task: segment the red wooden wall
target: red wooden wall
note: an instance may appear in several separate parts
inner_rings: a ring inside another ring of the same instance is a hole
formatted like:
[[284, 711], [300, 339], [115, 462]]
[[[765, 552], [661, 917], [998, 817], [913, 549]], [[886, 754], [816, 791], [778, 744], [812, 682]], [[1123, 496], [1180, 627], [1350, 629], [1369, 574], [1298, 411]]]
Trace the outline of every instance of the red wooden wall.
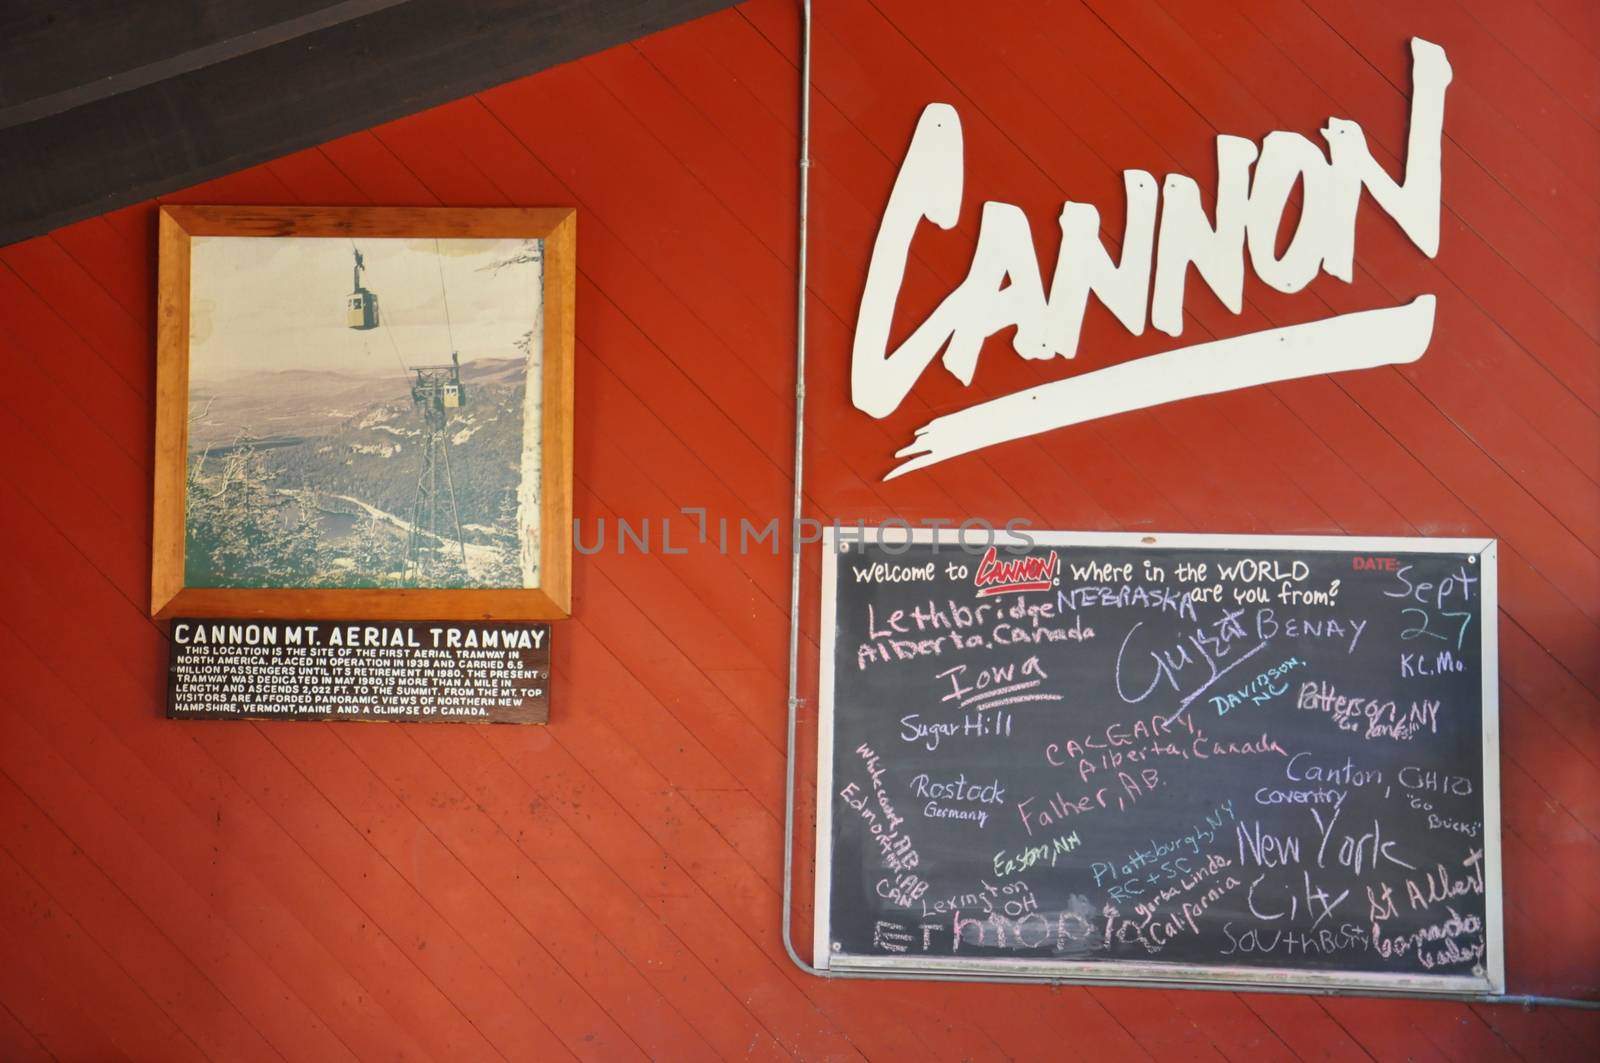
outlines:
[[[1512, 992], [1600, 996], [1600, 182], [1600, 21], [1586, 0], [1092, 0], [1086, 3], [820, 0], [817, 13], [808, 503], [819, 516], [1029, 518], [1037, 527], [1498, 536], [1502, 541], [1502, 733], [1509, 975]], [[555, 717], [549, 729], [163, 721], [165, 633], [148, 619], [155, 208], [145, 203], [0, 250], [0, 334], [8, 402], [0, 427], [0, 652], [7, 684], [0, 733], [0, 1059], [597, 1058], [1590, 1059], [1600, 1039], [1595, 1013], [1417, 1002], [1118, 989], [823, 983], [789, 966], [780, 939], [787, 558], [694, 546], [682, 557], [606, 552], [576, 561], [576, 617], [557, 628]], [[574, 204], [581, 210], [576, 503], [587, 541], [605, 518], [660, 519], [692, 505], [733, 523], [785, 516], [789, 493], [798, 15], [786, 0], [754, 0], [739, 9], [169, 197], [186, 203]], [[1109, 233], [1121, 232], [1121, 169], [1187, 173], [1211, 185], [1216, 133], [1315, 132], [1330, 114], [1359, 120], [1387, 167], [1403, 153], [1412, 34], [1443, 44], [1456, 70], [1447, 101], [1442, 250], [1430, 262], [1370, 205], [1359, 222], [1357, 280], [1283, 297], [1251, 280], [1238, 318], [1192, 287], [1188, 336], [1228, 335], [1438, 293], [1433, 348], [1415, 365], [1278, 385], [1112, 418], [880, 483], [892, 454], [932, 412], [1155, 349], [1095, 309], [1073, 367], [1023, 363], [992, 342], [970, 394], [934, 369], [895, 417], [876, 423], [848, 406], [848, 343], [875, 225], [920, 109], [934, 99], [957, 104], [967, 130], [968, 202], [959, 231], [919, 236], [904, 307], [924, 311], [965, 274], [981, 198], [1019, 203], [1046, 235], [1065, 197], [1100, 204]]]

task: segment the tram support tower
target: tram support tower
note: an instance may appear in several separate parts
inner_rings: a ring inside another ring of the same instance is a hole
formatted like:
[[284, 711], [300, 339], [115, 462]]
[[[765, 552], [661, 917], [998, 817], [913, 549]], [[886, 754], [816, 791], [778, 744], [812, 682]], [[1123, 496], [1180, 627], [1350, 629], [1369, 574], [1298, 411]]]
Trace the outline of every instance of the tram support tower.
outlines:
[[446, 432], [451, 414], [466, 405], [466, 391], [460, 380], [459, 353], [453, 352], [451, 364], [411, 367], [415, 377], [411, 386], [412, 400], [423, 421], [422, 452], [411, 518], [405, 578], [409, 585], [421, 585], [428, 569], [437, 565], [452, 541], [461, 563], [461, 579], [466, 581], [466, 558], [449, 459]]

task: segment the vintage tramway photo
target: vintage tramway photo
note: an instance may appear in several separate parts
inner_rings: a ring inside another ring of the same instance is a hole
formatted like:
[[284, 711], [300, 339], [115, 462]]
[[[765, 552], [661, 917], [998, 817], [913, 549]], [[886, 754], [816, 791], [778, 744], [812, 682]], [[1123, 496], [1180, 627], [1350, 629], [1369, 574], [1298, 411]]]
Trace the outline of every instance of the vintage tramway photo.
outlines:
[[[314, 594], [323, 611], [355, 602], [328, 592], [402, 592], [402, 597], [366, 601], [380, 615], [401, 601], [408, 615], [445, 612], [528, 617], [564, 614], [567, 510], [570, 505], [571, 212], [497, 212], [485, 224], [474, 211], [412, 212], [398, 219], [333, 209], [309, 222], [264, 208], [239, 223], [216, 208], [168, 208], [174, 212], [216, 210], [179, 234], [187, 250], [164, 251], [166, 297], [173, 312], [164, 337], [163, 414], [158, 444], [157, 610], [179, 594], [225, 612], [303, 614], [309, 599], [261, 598], [256, 592]], [[533, 596], [464, 600], [445, 593], [527, 592]]]
[[542, 253], [540, 240], [271, 238], [213, 236], [193, 240], [185, 570], [188, 585], [218, 587], [524, 587], [537, 581]]

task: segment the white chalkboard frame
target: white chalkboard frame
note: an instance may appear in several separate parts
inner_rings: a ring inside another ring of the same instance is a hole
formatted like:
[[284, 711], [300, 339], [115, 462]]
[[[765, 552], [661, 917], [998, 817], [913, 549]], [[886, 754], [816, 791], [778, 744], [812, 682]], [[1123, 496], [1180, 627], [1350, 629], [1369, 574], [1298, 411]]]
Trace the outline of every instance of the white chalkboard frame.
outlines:
[[[1028, 982], [1380, 995], [1481, 999], [1505, 994], [1498, 720], [1499, 714], [1497, 540], [1480, 538], [1251, 535], [1047, 531], [1027, 529], [1026, 538], [995, 530], [991, 540], [997, 545], [1078, 546], [1134, 548], [1259, 549], [1382, 553], [1458, 553], [1478, 559], [1481, 575], [1482, 744], [1485, 899], [1485, 963], [1483, 976], [1444, 976], [1195, 965], [1125, 961], [1020, 960], [987, 958], [861, 956], [836, 952], [831, 934], [832, 794], [837, 569], [839, 557], [854, 543], [962, 544], [959, 530], [834, 524], [823, 530], [815, 851], [813, 966], [829, 977]], [[974, 531], [966, 540], [975, 544], [983, 537]]]

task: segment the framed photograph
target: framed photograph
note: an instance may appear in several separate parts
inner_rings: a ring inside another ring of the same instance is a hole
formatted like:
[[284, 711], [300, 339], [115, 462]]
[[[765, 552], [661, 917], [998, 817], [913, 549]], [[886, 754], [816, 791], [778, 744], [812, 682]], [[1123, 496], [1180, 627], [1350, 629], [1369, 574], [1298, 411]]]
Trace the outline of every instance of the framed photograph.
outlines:
[[567, 208], [344, 208], [169, 206], [161, 210], [152, 597], [155, 616], [363, 619], [554, 619], [570, 613], [571, 500], [575, 211]]

